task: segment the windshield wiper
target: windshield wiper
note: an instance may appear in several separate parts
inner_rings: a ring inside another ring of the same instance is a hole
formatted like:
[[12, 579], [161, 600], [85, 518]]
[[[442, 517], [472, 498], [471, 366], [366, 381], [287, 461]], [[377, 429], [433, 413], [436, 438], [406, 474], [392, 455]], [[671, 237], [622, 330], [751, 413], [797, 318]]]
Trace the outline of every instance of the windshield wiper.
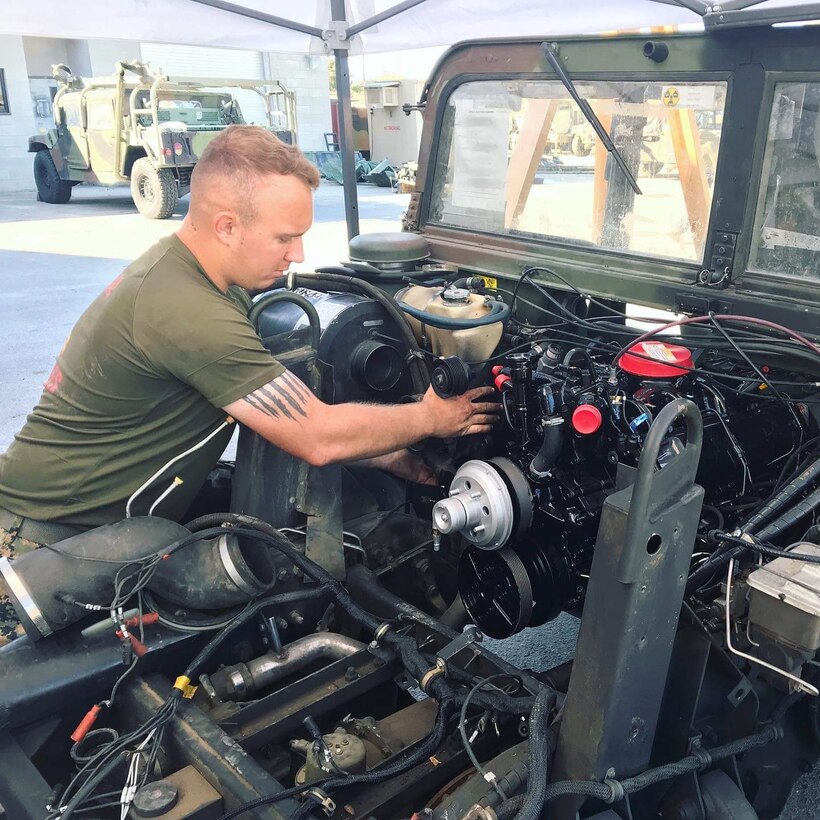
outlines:
[[542, 48], [548, 62], [599, 138], [624, 174], [635, 193], [641, 196], [642, 192], [628, 166], [607, 132], [587, 101], [580, 95], [572, 80], [560, 63], [557, 52], [551, 44], [544, 42]]

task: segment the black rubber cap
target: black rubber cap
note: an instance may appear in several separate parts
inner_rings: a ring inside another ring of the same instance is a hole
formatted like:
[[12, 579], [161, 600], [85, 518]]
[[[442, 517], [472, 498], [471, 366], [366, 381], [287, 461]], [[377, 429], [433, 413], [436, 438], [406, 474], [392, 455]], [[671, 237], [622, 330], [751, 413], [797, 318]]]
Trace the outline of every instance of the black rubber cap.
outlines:
[[398, 263], [419, 261], [429, 257], [431, 250], [429, 244], [426, 239], [416, 234], [405, 232], [384, 232], [380, 233], [364, 234], [351, 238], [349, 245], [349, 259], [377, 265], [387, 263]]
[[159, 817], [167, 812], [175, 806], [179, 798], [179, 791], [176, 785], [166, 780], [160, 780], [145, 785], [136, 792], [133, 802], [133, 807], [137, 815], [142, 818], [152, 818]]

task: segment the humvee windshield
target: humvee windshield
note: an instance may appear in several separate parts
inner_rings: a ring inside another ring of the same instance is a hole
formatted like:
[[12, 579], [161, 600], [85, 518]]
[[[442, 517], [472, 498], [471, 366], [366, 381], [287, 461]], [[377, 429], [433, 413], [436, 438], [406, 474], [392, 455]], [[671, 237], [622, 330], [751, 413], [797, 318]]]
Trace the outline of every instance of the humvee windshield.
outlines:
[[206, 128], [210, 126], [223, 127], [230, 124], [241, 124], [245, 123], [239, 103], [236, 98], [229, 94], [206, 94], [183, 97], [160, 93], [158, 97], [159, 122], [182, 122], [191, 130]]
[[820, 278], [820, 121], [820, 82], [791, 82], [776, 84], [764, 158], [761, 191], [757, 209], [750, 269], [765, 272]]
[[640, 82], [575, 81], [579, 91], [589, 102], [637, 179], [643, 194], [638, 197], [584, 120], [560, 81], [494, 81], [465, 82], [450, 95], [445, 113], [432, 197], [431, 222], [489, 232], [587, 244], [620, 251], [692, 261], [702, 258], [711, 202], [726, 92], [725, 82], [663, 84]]

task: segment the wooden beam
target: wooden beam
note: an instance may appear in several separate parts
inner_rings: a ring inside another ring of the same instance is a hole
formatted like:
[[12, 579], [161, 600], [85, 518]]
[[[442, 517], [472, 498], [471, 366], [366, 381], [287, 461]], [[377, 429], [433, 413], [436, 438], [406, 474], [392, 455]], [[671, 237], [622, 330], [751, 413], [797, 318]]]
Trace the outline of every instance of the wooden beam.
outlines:
[[[593, 222], [592, 241], [599, 245], [603, 226], [608, 183], [606, 177], [606, 172], [608, 152], [601, 139], [596, 139], [594, 151], [595, 153], [593, 199]], [[596, 108], [595, 112], [607, 133], [610, 133], [612, 114], [600, 112]]]
[[521, 214], [532, 186], [537, 169], [547, 143], [549, 131], [560, 101], [558, 100], [530, 99], [517, 141], [511, 153], [507, 174], [506, 194], [505, 227], [510, 228]]
[[710, 202], [711, 198], [702, 155], [702, 147], [694, 109], [676, 109], [668, 112], [668, 119], [673, 148], [677, 163], [680, 182], [684, 198], [691, 230], [697, 247], [702, 245], [708, 225]]

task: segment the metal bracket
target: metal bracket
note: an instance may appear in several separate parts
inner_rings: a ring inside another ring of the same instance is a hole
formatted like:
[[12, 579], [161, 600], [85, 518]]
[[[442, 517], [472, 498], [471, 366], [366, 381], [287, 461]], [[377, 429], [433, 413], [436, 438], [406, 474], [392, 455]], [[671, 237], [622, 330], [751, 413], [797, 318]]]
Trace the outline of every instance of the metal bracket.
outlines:
[[336, 803], [327, 795], [318, 788], [313, 788], [304, 793], [309, 797], [315, 800], [322, 808], [325, 813], [330, 816], [336, 811]]
[[445, 663], [457, 655], [460, 651], [474, 643], [480, 643], [483, 639], [483, 635], [477, 627], [473, 626], [467, 626], [463, 632], [443, 647], [437, 654], [437, 658]]
[[350, 43], [347, 32], [348, 28], [346, 21], [329, 21], [326, 28], [322, 32], [322, 39], [324, 42], [325, 50], [329, 53], [333, 51], [340, 50], [350, 51]]

